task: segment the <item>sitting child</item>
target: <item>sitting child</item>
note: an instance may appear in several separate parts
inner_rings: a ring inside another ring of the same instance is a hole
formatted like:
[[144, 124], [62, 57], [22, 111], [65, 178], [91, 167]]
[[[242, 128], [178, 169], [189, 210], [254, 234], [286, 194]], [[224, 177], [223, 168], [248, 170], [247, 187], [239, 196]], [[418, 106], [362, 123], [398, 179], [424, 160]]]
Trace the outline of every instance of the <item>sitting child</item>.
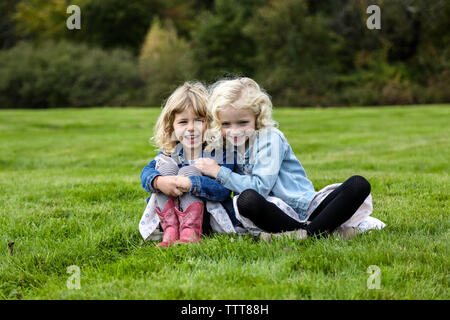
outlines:
[[[139, 229], [144, 239], [149, 239], [160, 224], [164, 232], [163, 241], [157, 246], [170, 246], [175, 243], [182, 242], [197, 242], [201, 239], [203, 219], [205, 208], [204, 200], [206, 200], [213, 218], [210, 223], [216, 231], [229, 232], [235, 232], [234, 228], [227, 211], [221, 206], [220, 201], [230, 201], [230, 191], [215, 180], [205, 176], [193, 165], [197, 158], [204, 156], [203, 151], [204, 134], [208, 125], [207, 92], [204, 86], [199, 83], [186, 83], [174, 91], [167, 101], [155, 126], [154, 140], [160, 151], [156, 157], [142, 170], [141, 181], [143, 188], [148, 192], [152, 193], [140, 223]], [[231, 170], [235, 167], [233, 163], [226, 164], [222, 164]]]
[[[362, 176], [354, 175], [341, 184], [334, 184], [316, 192], [303, 167], [282, 132], [274, 127], [275, 122], [272, 118], [272, 104], [269, 97], [256, 82], [248, 78], [218, 81], [213, 87], [208, 106], [212, 116], [211, 133], [208, 149], [221, 148], [224, 143], [233, 146], [236, 152], [237, 166], [236, 172], [220, 166], [212, 159], [198, 159], [194, 165], [205, 175], [210, 176], [235, 193], [234, 201], [236, 215], [249, 231], [275, 233], [298, 230], [297, 236], [304, 238], [309, 235], [328, 235], [341, 226], [357, 227], [371, 212], [370, 183]], [[366, 199], [370, 200], [369, 208], [362, 206]]]

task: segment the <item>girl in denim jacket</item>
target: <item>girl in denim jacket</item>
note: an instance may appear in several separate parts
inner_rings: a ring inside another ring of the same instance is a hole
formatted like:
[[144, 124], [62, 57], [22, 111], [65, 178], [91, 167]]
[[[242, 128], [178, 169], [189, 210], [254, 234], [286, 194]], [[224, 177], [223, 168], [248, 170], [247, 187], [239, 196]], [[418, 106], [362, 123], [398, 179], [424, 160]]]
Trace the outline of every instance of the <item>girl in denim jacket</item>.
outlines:
[[[160, 151], [156, 157], [142, 170], [141, 181], [143, 188], [148, 192], [152, 193], [139, 225], [139, 229], [144, 239], [151, 239], [159, 224], [164, 231], [163, 240], [158, 246], [170, 246], [174, 243], [198, 242], [201, 237], [204, 212], [204, 205], [203, 200], [207, 200], [213, 215], [216, 229], [228, 232], [234, 232], [234, 228], [223, 207], [218, 202], [230, 199], [230, 191], [223, 186], [217, 181], [205, 176], [193, 165], [196, 159], [203, 156], [203, 141], [208, 119], [206, 87], [199, 83], [186, 83], [174, 91], [167, 101], [155, 126], [154, 140]], [[233, 169], [233, 163], [227, 165], [229, 169]]]
[[[257, 234], [262, 231], [266, 233], [277, 233], [296, 230], [295, 235], [302, 238], [312, 235], [325, 235], [341, 228], [356, 228], [373, 212], [370, 193], [371, 186], [365, 178], [357, 175], [351, 177], [341, 184], [334, 184], [316, 192], [304, 169], [281, 131], [274, 127], [275, 123], [272, 118], [272, 104], [269, 96], [250, 78], [238, 78], [233, 80], [222, 80], [212, 86], [208, 107], [212, 115], [211, 137], [208, 143], [208, 149], [219, 148], [224, 142], [235, 150], [237, 162], [237, 172], [220, 166], [212, 159], [199, 159], [194, 165], [205, 175], [210, 176], [235, 193], [234, 202], [236, 215], [248, 230]], [[380, 220], [375, 226], [372, 221], [372, 227], [379, 228], [385, 226]]]

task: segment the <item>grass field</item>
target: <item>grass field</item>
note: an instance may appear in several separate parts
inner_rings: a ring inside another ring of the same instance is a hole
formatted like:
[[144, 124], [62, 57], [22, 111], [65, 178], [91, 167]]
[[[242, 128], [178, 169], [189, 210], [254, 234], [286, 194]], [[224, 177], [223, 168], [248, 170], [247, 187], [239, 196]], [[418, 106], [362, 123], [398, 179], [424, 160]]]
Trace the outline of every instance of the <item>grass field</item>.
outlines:
[[[141, 188], [139, 176], [142, 169], [157, 152], [147, 142], [160, 109], [108, 108], [24, 111], [16, 110], [0, 111], [0, 298], [5, 299], [449, 299], [449, 213], [450, 105], [429, 106], [325, 109], [277, 109], [274, 116], [317, 190], [328, 184], [340, 182], [357, 173], [371, 181], [375, 216], [387, 224], [386, 229], [368, 232], [346, 241], [333, 237], [327, 239], [299, 241], [280, 239], [268, 244], [246, 236], [215, 235], [202, 241], [201, 245], [188, 245], [170, 249], [156, 249], [153, 242], [143, 242], [138, 230], [138, 223], [145, 206], [146, 192]], [[369, 269], [373, 265], [380, 269], [380, 289], [368, 289]], [[74, 265], [80, 268], [80, 289], [69, 289], [74, 274], [68, 273], [68, 267]]]

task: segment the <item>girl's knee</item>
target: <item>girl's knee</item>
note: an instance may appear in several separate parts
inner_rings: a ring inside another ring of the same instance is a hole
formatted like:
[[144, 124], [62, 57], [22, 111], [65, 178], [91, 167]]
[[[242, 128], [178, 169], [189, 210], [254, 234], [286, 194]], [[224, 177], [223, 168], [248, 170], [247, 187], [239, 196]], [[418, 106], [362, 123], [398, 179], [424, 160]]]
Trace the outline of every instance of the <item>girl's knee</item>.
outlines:
[[160, 158], [157, 162], [155, 168], [160, 174], [164, 176], [168, 176], [177, 175], [179, 170], [178, 165], [173, 162], [169, 161], [168, 160], [164, 158]]
[[261, 199], [260, 199], [262, 196], [258, 194], [255, 190], [249, 189], [248, 189], [240, 193], [240, 194], [237, 200], [237, 206], [240, 214], [243, 216], [251, 219], [253, 217], [253, 213], [258, 210], [258, 204], [261, 203]]
[[355, 175], [351, 177], [347, 180], [350, 180], [352, 188], [355, 192], [362, 195], [366, 197], [370, 194], [371, 190], [371, 186], [367, 179], [359, 175]]
[[202, 175], [200, 170], [195, 167], [196, 166], [188, 165], [190, 166], [185, 166], [179, 169], [178, 174], [178, 175], [182, 175], [187, 177], [192, 176], [200, 176]]
[[255, 190], [251, 189], [247, 189], [240, 193], [239, 197], [237, 201], [238, 206], [241, 205], [253, 205], [258, 201], [260, 200], [261, 195], [258, 194]]

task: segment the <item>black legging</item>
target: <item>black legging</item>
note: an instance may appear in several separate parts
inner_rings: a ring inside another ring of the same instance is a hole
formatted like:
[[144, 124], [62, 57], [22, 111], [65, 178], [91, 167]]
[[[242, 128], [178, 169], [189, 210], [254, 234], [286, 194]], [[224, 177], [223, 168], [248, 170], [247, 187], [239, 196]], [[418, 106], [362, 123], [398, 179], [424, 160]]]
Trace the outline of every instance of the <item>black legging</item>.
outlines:
[[310, 224], [301, 223], [293, 219], [286, 214], [274, 204], [268, 201], [254, 190], [248, 189], [242, 192], [239, 196], [237, 203], [239, 214], [251, 220], [256, 226], [265, 231], [273, 233], [293, 230], [302, 228], [307, 230], [308, 235], [327, 235], [333, 231], [352, 216], [361, 205], [370, 193], [371, 187], [369, 182], [362, 176], [355, 175], [351, 177], [328, 195], [311, 214], [309, 218]]

